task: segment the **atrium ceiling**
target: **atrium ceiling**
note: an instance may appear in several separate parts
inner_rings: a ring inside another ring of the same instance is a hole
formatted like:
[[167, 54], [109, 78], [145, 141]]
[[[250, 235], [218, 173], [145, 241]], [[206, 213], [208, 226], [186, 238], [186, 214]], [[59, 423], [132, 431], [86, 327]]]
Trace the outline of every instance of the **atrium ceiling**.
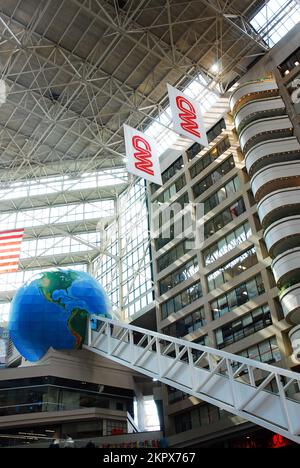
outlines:
[[[0, 66], [1, 78], [5, 83], [0, 94], [2, 101], [0, 117], [0, 182], [7, 184], [14, 180], [34, 179], [55, 174], [78, 175], [103, 168], [124, 166], [123, 122], [144, 130], [159, 114], [167, 104], [166, 83], [182, 87], [200, 74], [211, 88], [217, 85], [221, 91], [226, 91], [232, 82], [245, 72], [250, 63], [268, 50], [268, 46], [259, 36], [250, 24], [251, 19], [264, 3], [264, 1], [242, 0], [0, 0]], [[220, 66], [217, 72], [214, 67], [216, 63]]]

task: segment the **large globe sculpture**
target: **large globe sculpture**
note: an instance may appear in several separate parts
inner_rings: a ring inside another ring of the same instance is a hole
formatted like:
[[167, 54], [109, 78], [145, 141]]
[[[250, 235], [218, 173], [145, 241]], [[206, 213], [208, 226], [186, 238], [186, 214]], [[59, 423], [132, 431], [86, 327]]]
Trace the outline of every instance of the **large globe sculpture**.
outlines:
[[95, 279], [83, 272], [71, 270], [57, 269], [59, 270], [44, 272], [36, 275], [21, 287], [15, 295], [11, 305], [8, 329], [11, 338], [16, 348], [24, 358], [32, 362], [40, 360], [47, 352], [50, 347], [60, 350], [80, 349], [85, 338], [86, 325], [88, 316], [94, 314], [110, 318], [110, 305], [105, 291]]

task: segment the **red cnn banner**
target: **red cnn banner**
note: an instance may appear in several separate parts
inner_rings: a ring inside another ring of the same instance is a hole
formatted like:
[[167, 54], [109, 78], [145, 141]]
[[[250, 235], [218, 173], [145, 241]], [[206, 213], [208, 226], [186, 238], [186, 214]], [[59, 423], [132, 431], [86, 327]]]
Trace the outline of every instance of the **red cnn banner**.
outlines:
[[159, 155], [156, 142], [154, 139], [135, 129], [124, 124], [124, 132], [127, 163], [127, 168], [128, 172], [143, 178], [151, 182], [162, 185], [162, 181], [159, 160]]
[[168, 84], [167, 85], [174, 130], [181, 135], [199, 143], [205, 147], [209, 145], [207, 138], [206, 132], [199, 102], [192, 100], [175, 88]]

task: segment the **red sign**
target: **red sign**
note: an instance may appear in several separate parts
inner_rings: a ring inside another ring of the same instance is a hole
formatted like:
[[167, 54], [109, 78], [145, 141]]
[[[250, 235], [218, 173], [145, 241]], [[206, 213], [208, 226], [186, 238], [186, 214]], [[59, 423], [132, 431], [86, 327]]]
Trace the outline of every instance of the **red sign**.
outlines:
[[189, 138], [190, 139], [199, 143], [205, 147], [209, 145], [207, 138], [205, 127], [200, 105], [198, 101], [191, 99], [175, 88], [169, 85], [167, 85], [174, 130], [180, 134]]
[[161, 170], [160, 169], [159, 154], [157, 148], [156, 141], [151, 137], [131, 127], [124, 125], [124, 131], [126, 151], [127, 161], [127, 170], [131, 173], [162, 186]]
[[134, 158], [138, 161], [134, 163], [136, 168], [150, 175], [154, 175], [152, 158], [151, 147], [148, 141], [143, 138], [139, 136], [135, 135], [132, 139], [132, 144], [135, 150]]
[[184, 97], [180, 96], [176, 96], [176, 102], [178, 109], [183, 112], [178, 114], [181, 120], [180, 124], [183, 130], [199, 138], [201, 136], [198, 130], [198, 125], [196, 119], [196, 112], [193, 104]]

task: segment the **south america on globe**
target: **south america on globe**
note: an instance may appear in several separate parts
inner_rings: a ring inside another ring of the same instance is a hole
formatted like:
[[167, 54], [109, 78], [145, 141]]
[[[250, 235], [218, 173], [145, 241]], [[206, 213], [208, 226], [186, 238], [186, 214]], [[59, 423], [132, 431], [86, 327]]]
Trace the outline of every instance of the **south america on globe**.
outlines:
[[15, 347], [24, 358], [32, 362], [38, 361], [46, 354], [50, 347], [59, 350], [81, 349], [85, 336], [87, 319], [90, 314], [111, 318], [109, 301], [103, 287], [93, 278], [84, 272], [64, 269], [58, 269], [53, 271], [48, 271], [35, 275], [20, 288], [15, 295], [11, 305], [8, 327], [10, 337]]

